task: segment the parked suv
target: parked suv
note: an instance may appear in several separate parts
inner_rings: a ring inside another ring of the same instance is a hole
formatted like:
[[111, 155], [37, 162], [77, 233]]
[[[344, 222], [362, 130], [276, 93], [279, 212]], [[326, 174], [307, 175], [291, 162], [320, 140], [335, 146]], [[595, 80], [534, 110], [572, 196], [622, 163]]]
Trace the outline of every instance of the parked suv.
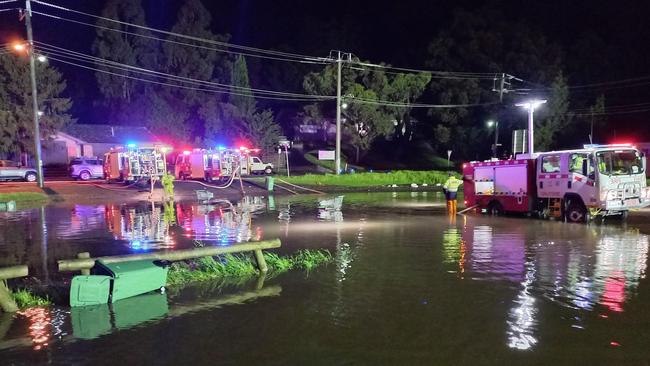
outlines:
[[70, 174], [72, 178], [83, 180], [85, 181], [94, 178], [103, 179], [104, 177], [103, 164], [102, 160], [96, 157], [80, 157], [78, 158], [74, 158], [70, 163]]
[[0, 180], [24, 180], [30, 182], [36, 181], [37, 175], [36, 170], [29, 168], [21, 166], [20, 163], [8, 160], [0, 160]]

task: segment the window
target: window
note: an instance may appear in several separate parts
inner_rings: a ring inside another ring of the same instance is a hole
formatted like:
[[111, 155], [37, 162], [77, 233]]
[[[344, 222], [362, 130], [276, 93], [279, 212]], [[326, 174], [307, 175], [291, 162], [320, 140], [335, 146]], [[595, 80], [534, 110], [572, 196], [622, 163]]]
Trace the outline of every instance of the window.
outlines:
[[560, 156], [544, 156], [542, 159], [542, 172], [545, 173], [559, 173], [560, 171], [560, 164], [561, 160]]
[[636, 151], [632, 150], [626, 151], [606, 151], [597, 153], [597, 162], [600, 173], [608, 175], [626, 175], [643, 173], [643, 166], [640, 154]]
[[[569, 169], [571, 173], [581, 174], [582, 175], [593, 176], [594, 171], [594, 167], [589, 158], [589, 154], [583, 153], [574, 153], [576, 154], [571, 154], [569, 164]], [[583, 164], [586, 164], [586, 172], [583, 172]]]

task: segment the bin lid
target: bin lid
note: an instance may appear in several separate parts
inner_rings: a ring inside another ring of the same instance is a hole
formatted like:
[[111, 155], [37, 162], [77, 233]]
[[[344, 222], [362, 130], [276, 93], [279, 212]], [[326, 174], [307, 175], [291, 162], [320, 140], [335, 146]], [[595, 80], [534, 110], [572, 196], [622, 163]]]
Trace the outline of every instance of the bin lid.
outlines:
[[108, 303], [110, 291], [111, 279], [109, 276], [93, 275], [73, 276], [70, 291], [70, 303], [71, 307], [91, 305], [104, 304]]

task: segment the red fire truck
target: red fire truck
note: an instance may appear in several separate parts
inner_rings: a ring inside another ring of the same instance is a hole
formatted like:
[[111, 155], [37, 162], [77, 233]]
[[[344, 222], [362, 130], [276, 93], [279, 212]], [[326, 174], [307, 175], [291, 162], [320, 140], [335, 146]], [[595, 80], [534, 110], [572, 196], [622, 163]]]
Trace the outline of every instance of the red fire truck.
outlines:
[[644, 154], [631, 145], [586, 145], [583, 149], [537, 153], [532, 156], [520, 155], [514, 160], [494, 160], [479, 162], [471, 162], [463, 164], [463, 172], [465, 203], [466, 207], [476, 206], [482, 212], [493, 214], [509, 213], [532, 213], [544, 218], [553, 217], [573, 222], [586, 222], [595, 216], [619, 215], [626, 217], [629, 210], [650, 206], [650, 192], [646, 184], [646, 160]]
[[159, 177], [165, 174], [165, 152], [169, 147], [156, 145], [154, 146], [138, 146], [134, 144], [130, 144], [125, 147], [119, 147], [113, 148], [104, 155], [104, 170], [105, 178], [109, 181], [116, 181], [131, 182], [143, 179], [149, 179]]
[[258, 152], [258, 149], [251, 149], [243, 148], [235, 149], [219, 148], [214, 150], [197, 149], [184, 151], [176, 157], [175, 166], [175, 176], [179, 179], [203, 179], [207, 181], [230, 179], [235, 169], [239, 168], [242, 175], [257, 174], [271, 174], [274, 166], [270, 163], [263, 163], [260, 158], [251, 154]]

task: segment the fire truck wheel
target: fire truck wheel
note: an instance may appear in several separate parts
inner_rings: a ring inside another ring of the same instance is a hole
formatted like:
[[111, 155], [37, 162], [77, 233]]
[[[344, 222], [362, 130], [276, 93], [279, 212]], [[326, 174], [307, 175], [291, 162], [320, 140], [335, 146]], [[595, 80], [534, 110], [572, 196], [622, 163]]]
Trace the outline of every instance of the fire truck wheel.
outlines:
[[588, 221], [588, 214], [586, 208], [582, 205], [578, 203], [571, 202], [567, 208], [565, 214], [567, 222], [578, 223], [583, 223]]
[[499, 216], [503, 214], [504, 212], [503, 206], [499, 202], [495, 201], [492, 201], [488, 206], [488, 214], [495, 216]]

